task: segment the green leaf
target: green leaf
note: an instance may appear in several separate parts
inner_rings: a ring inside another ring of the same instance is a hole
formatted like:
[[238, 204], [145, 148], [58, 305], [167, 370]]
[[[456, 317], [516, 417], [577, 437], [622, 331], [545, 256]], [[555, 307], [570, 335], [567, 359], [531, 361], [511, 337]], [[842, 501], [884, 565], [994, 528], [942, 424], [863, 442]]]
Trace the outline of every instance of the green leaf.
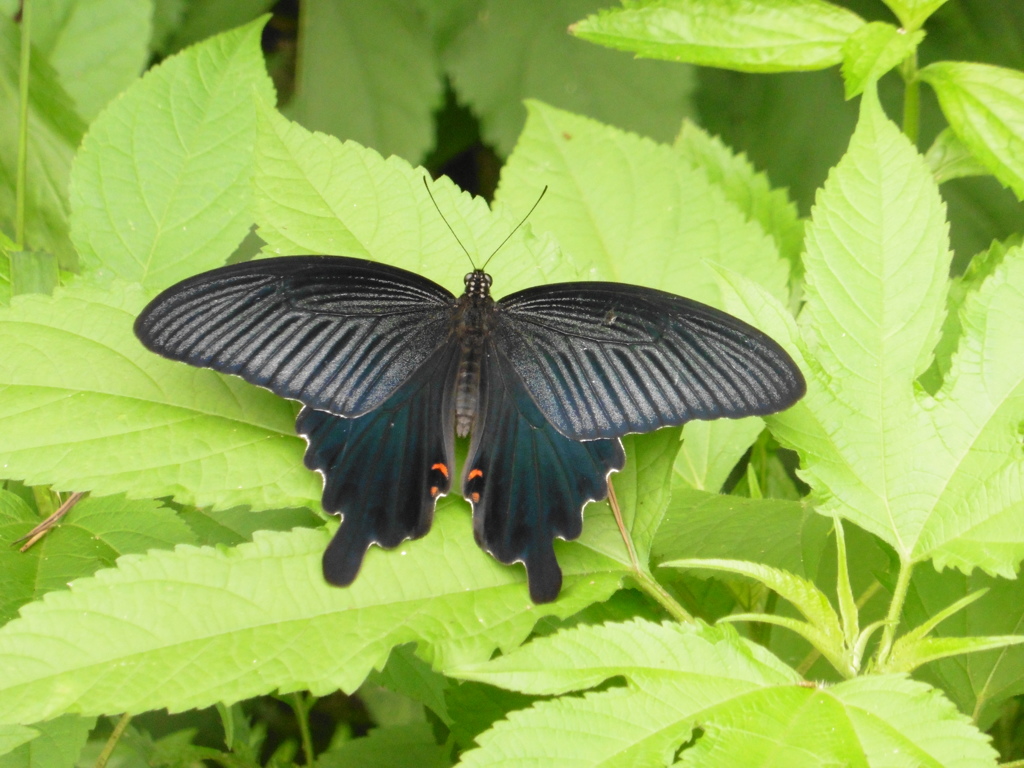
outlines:
[[[1013, 244], [994, 241], [986, 251], [974, 255], [963, 274], [952, 279], [947, 297], [947, 314], [942, 327], [942, 336], [935, 349], [935, 358], [930, 369], [922, 377], [921, 381], [930, 393], [934, 393], [938, 391], [952, 364], [952, 359], [960, 343], [963, 333], [961, 314], [967, 297], [976, 291], [1003, 261], [1006, 253]], [[1012, 239], [1019, 245], [1021, 240], [1019, 236]]]
[[11, 293], [15, 295], [30, 293], [50, 294], [59, 282], [59, 271], [56, 258], [52, 253], [44, 252], [13, 251], [8, 254], [10, 259]]
[[938, 134], [926, 153], [925, 158], [934, 175], [936, 182], [940, 184], [953, 179], [974, 176], [983, 176], [988, 175], [988, 169], [978, 161], [970, 151], [959, 139], [956, 134], [951, 128], [947, 127]]
[[74, 101], [79, 114], [89, 122], [111, 99], [130, 85], [142, 72], [149, 56], [148, 44], [151, 34], [152, 0], [110, 0], [86, 5], [68, 0], [37, 0], [34, 5], [32, 33], [33, 45], [45, 56], [56, 71], [62, 84]]
[[669, 141], [678, 129], [680, 117], [693, 112], [689, 97], [697, 84], [692, 69], [659, 62], [633, 62], [623, 55], [588, 44], [564, 34], [570, 23], [602, 6], [601, 0], [519, 0], [514, 4], [493, 0], [487, 0], [445, 52], [445, 66], [460, 102], [468, 104], [480, 119], [483, 138], [506, 157], [513, 149], [527, 116], [522, 104], [525, 99], [538, 99], [559, 108], [584, 113], [601, 121], [663, 141]]
[[910, 672], [927, 663], [950, 657], [1024, 644], [1024, 636], [1012, 636], [961, 637], [927, 637], [915, 639], [910, 642], [901, 642], [902, 638], [895, 644], [889, 657], [884, 665], [884, 671]]
[[66, 768], [75, 764], [90, 732], [95, 723], [95, 718], [84, 718], [72, 715], [68, 715], [46, 722], [32, 725], [40, 733], [37, 737], [0, 757], [0, 768]]
[[845, 636], [838, 616], [824, 593], [811, 581], [782, 570], [747, 561], [716, 559], [684, 559], [665, 562], [660, 565], [666, 567], [719, 571], [747, 576], [765, 585], [787, 600], [807, 619], [806, 623], [783, 617], [764, 614], [736, 614], [729, 616], [728, 620], [743, 620], [764, 621], [780, 625], [799, 633], [830, 661], [837, 670], [846, 677], [851, 677], [858, 672], [845, 650]]
[[849, 150], [820, 193], [807, 230], [806, 283], [807, 303], [800, 319], [805, 343], [814, 355], [808, 366], [808, 394], [798, 406], [768, 420], [777, 438], [801, 452], [803, 477], [825, 500], [819, 511], [828, 515], [839, 514], [887, 541], [903, 559], [921, 559], [935, 550], [928, 538], [950, 521], [951, 514], [923, 502], [942, 493], [938, 477], [944, 476], [935, 456], [942, 444], [926, 413], [933, 405], [922, 402], [913, 382], [927, 368], [939, 333], [947, 284], [948, 254], [942, 203], [928, 171], [908, 141], [883, 114], [872, 89], [862, 99], [862, 115]]
[[683, 442], [675, 464], [676, 481], [694, 489], [718, 493], [734, 468], [763, 430], [765, 424], [758, 416], [737, 420], [693, 421], [686, 424], [683, 429]]
[[[261, 237], [267, 244], [264, 250], [275, 255], [326, 253], [370, 258], [426, 275], [460, 293], [467, 268], [466, 259], [423, 187], [427, 173], [394, 156], [385, 160], [373, 150], [304, 129], [266, 106], [260, 109], [255, 185]], [[469, 252], [482, 261], [499, 246], [534, 202], [520, 208], [491, 211], [484, 200], [459, 191], [451, 181], [446, 178], [431, 182], [431, 190], [443, 214]], [[540, 240], [522, 232], [511, 239], [491, 268], [497, 294], [553, 280], [579, 277], [579, 269], [563, 258], [550, 238]]]
[[[680, 446], [680, 429], [668, 427], [646, 435], [629, 435], [621, 439], [627, 452], [628, 460], [623, 470], [613, 475], [612, 479], [624, 522], [639, 562], [643, 567], [648, 565], [653, 541], [664, 520], [671, 495], [671, 478], [674, 460]], [[619, 537], [618, 549], [623, 546]]]
[[364, 737], [351, 740], [320, 755], [316, 763], [317, 768], [347, 768], [354, 765], [363, 768], [406, 768], [413, 765], [424, 768], [445, 768], [452, 765], [450, 746], [436, 743], [431, 724], [425, 723], [406, 724], [373, 729]]
[[721, 139], [711, 135], [689, 120], [685, 120], [674, 145], [676, 150], [694, 166], [702, 169], [711, 183], [722, 191], [728, 200], [740, 209], [750, 221], [757, 222], [766, 234], [772, 237], [781, 256], [788, 261], [794, 277], [802, 274], [803, 222], [785, 189], [773, 189], [765, 173], [757, 171], [745, 155], [736, 153], [723, 143]]
[[498, 721], [507, 718], [510, 712], [526, 708], [537, 700], [537, 697], [506, 690], [486, 684], [466, 681], [453, 686], [446, 693], [447, 708], [453, 719], [451, 730], [453, 738], [464, 750], [475, 745], [477, 736], [491, 727]]
[[[925, 623], [958, 598], [987, 590], [983, 597], [944, 622], [935, 632], [935, 639], [973, 637], [1024, 636], [1024, 580], [998, 579], [976, 572], [969, 577], [953, 570], [939, 573], [929, 567], [915, 570], [904, 616], [911, 625]], [[1006, 701], [1024, 692], [1024, 648], [1017, 646], [937, 660], [919, 669], [914, 675], [944, 689], [949, 697], [983, 729], [989, 729], [1000, 714]]]
[[788, 297], [788, 268], [772, 241], [757, 224], [750, 222], [704, 174], [673, 149], [536, 102], [529, 102], [527, 124], [513, 154], [504, 168], [496, 198], [515, 210], [525, 211], [535, 202], [540, 178], [553, 190], [532, 215], [529, 223], [535, 231], [554, 233], [561, 247], [583, 264], [589, 259], [600, 278], [641, 284], [679, 293], [713, 305], [720, 304], [716, 274], [710, 265], [722, 265], [746, 275], [779, 297]]
[[937, 10], [948, 1], [946, 0], [884, 0], [886, 4], [900, 20], [902, 26], [908, 29], [915, 30], [922, 26], [925, 21]]
[[265, 18], [224, 34], [169, 59], [147, 73], [93, 123], [76, 158], [71, 181], [72, 235], [85, 266], [93, 272], [104, 271], [155, 290], [200, 271], [221, 265], [246, 234], [254, 218], [249, 206], [255, 121], [254, 97], [272, 98], [272, 88], [263, 66], [260, 37]]
[[508, 649], [522, 642], [542, 615], [567, 616], [594, 602], [606, 599], [616, 588], [621, 575], [614, 564], [575, 545], [574, 556], [561, 558], [567, 582], [558, 601], [540, 607], [530, 602], [523, 571], [502, 565], [476, 547], [464, 504], [441, 503], [431, 535], [388, 553], [374, 547], [368, 554], [359, 578], [350, 588], [338, 589], [323, 582], [320, 560], [328, 537], [324, 531], [263, 532], [233, 550], [188, 547], [119, 559], [117, 567], [74, 582], [70, 591], [53, 593], [22, 609], [22, 617], [0, 629], [0, 723], [30, 723], [62, 713], [138, 712], [162, 706], [174, 711], [236, 701], [275, 690], [284, 693], [305, 688], [319, 696], [338, 689], [354, 691], [373, 667], [382, 667], [392, 647], [416, 641], [421, 655], [440, 671], [490, 658], [496, 648]]
[[844, 44], [842, 69], [846, 98], [850, 99], [862, 93], [869, 83], [875, 82], [915, 52], [924, 37], [924, 32], [919, 30], [909, 33], [904, 29], [882, 22], [872, 22], [857, 29]]
[[29, 727], [16, 725], [0, 726], [0, 756], [6, 755], [21, 745], [26, 743], [34, 739], [40, 735], [40, 731]]
[[[70, 98], [60, 85], [56, 74], [43, 57], [34, 52], [31, 57], [27, 139], [27, 179], [31, 180], [26, 189], [26, 241], [19, 247], [52, 252], [66, 269], [75, 266], [76, 256], [68, 235], [68, 178], [73, 155], [86, 127], [73, 108]], [[14, 219], [19, 127], [19, 71], [20, 27], [5, 15], [0, 15], [0, 160], [0, 228], [11, 235], [15, 233]]]
[[328, 0], [314, 0], [303, 4], [294, 97], [284, 111], [310, 130], [320, 131], [372, 147], [385, 156], [395, 154], [415, 163], [434, 145], [433, 113], [441, 104], [443, 87], [429, 32], [415, 4], [394, 0], [357, 3], [339, 3]]
[[822, 69], [840, 62], [843, 42], [864, 23], [855, 13], [821, 0], [640, 0], [620, 9], [604, 10], [574, 25], [570, 31], [584, 39], [618, 49], [632, 51], [639, 57], [664, 59], [749, 72], [777, 72]]
[[394, 647], [383, 670], [371, 674], [366, 682], [385, 688], [429, 708], [444, 723], [450, 727], [453, 721], [448, 712], [446, 698], [453, 684], [447, 678], [431, 669], [430, 665], [417, 656], [412, 645]]
[[[514, 713], [478, 738], [480, 748], [464, 754], [460, 764], [470, 766], [508, 765], [512, 756], [519, 763], [549, 764], [553, 758], [574, 765], [667, 765], [682, 746], [679, 765], [721, 766], [752, 765], [818, 766], [823, 765], [994, 766], [995, 754], [985, 737], [939, 693], [925, 685], [895, 675], [862, 677], [829, 687], [799, 686], [789, 670], [759, 647], [742, 640], [727, 628], [633, 623], [577, 628], [538, 640], [497, 659], [457, 670], [459, 675], [533, 693], [560, 693], [586, 689], [622, 675], [627, 686], [553, 699]], [[698, 724], [705, 734], [686, 746]]]
[[[976, 565], [993, 574], [1013, 578], [1024, 551], [1024, 531], [1020, 524], [1024, 501], [1024, 460], [1020, 448], [1020, 425], [1024, 418], [1024, 361], [1016, 353], [1024, 320], [1024, 249], [1017, 247], [1008, 251], [1003, 261], [977, 292], [967, 295], [961, 317], [964, 333], [943, 387], [936, 397], [939, 405], [931, 410], [934, 433], [928, 455], [919, 457], [928, 464], [929, 486], [935, 501], [914, 554], [932, 556], [938, 568], [953, 566], [968, 571]], [[941, 489], [932, 485], [939, 476], [945, 480]]]
[[918, 76], [935, 89], [941, 107], [952, 129], [971, 152], [1003, 184], [1013, 190], [1019, 200], [1024, 198], [1024, 73], [1006, 68], [966, 62], [937, 62], [922, 69]]
[[896, 676], [870, 676], [848, 681], [824, 689], [778, 688], [758, 692], [746, 697], [741, 706], [724, 706], [710, 717], [702, 736], [677, 765], [707, 768], [730, 768], [737, 765], [779, 765], [814, 768], [824, 765], [865, 766], [916, 766], [971, 768], [994, 765], [996, 756], [986, 737], [975, 729], [950, 703], [928, 687]]
[[21, 606], [51, 591], [65, 589], [72, 580], [90, 575], [101, 568], [111, 566], [117, 558], [125, 554], [146, 552], [150, 549], [169, 549], [178, 543], [195, 543], [195, 535], [173, 511], [162, 507], [155, 500], [129, 501], [121, 497], [89, 498], [80, 502], [61, 520], [60, 524], [24, 553], [15, 546], [18, 539], [27, 534], [40, 520], [21, 500], [9, 493], [0, 491], [0, 570], [6, 582], [0, 596], [0, 624], [12, 619]]
[[817, 576], [819, 559], [829, 537], [832, 522], [815, 512], [808, 503], [773, 499], [755, 500], [676, 487], [653, 546], [652, 559], [656, 563], [686, 558], [716, 558], [754, 561], [810, 578]]
[[146, 301], [139, 287], [111, 286], [105, 290], [78, 284], [51, 297], [34, 296], [16, 297], [9, 308], [0, 308], [0, 346], [7, 352], [0, 357], [0, 460], [7, 476], [67, 491], [89, 489], [99, 494], [127, 493], [137, 496], [173, 496], [183, 503], [227, 507], [243, 504], [264, 508], [313, 505], [321, 492], [319, 478], [302, 466], [303, 442], [294, 432], [295, 405], [237, 379], [167, 361], [145, 350], [133, 336], [132, 323]]
[[179, 513], [179, 517], [195, 532], [199, 543], [206, 545], [221, 544], [231, 546], [251, 540], [255, 531], [262, 530], [286, 531], [298, 527], [317, 527], [323, 524], [323, 519], [307, 508], [270, 509], [254, 511], [246, 507], [235, 507], [227, 509], [202, 508], [186, 509]]

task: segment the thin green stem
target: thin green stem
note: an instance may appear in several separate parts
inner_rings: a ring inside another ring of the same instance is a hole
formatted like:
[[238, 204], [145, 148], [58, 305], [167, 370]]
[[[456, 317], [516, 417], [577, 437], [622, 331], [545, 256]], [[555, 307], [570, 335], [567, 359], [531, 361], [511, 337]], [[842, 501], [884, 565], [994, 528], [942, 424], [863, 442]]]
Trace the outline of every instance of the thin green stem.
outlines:
[[905, 85], [903, 111], [903, 133], [916, 145], [919, 137], [920, 121], [920, 82], [917, 76], [918, 69], [916, 52], [903, 61], [901, 68], [901, 72]]
[[882, 637], [875, 655], [876, 663], [883, 664], [890, 654], [907, 596], [914, 567], [912, 563], [902, 562], [893, 594], [886, 617]]
[[654, 599], [677, 621], [690, 623], [694, 622], [694, 618], [653, 576], [646, 568], [641, 566], [631, 537], [625, 526], [618, 501], [610, 478], [608, 484], [608, 499], [615, 520], [626, 548], [634, 578], [643, 590]]
[[120, 738], [127, 727], [132, 717], [130, 714], [126, 713], [121, 717], [96, 760], [93, 768], [104, 768], [109, 760]]
[[309, 724], [308, 714], [316, 700], [311, 695], [308, 700], [300, 692], [292, 693], [292, 708], [295, 714], [300, 733], [305, 765], [313, 766], [315, 757]]
[[25, 247], [25, 221], [27, 170], [28, 100], [29, 91], [31, 36], [31, 0], [23, 0], [21, 19], [21, 26], [19, 76], [19, 121], [18, 154], [16, 176], [15, 245], [20, 250]]

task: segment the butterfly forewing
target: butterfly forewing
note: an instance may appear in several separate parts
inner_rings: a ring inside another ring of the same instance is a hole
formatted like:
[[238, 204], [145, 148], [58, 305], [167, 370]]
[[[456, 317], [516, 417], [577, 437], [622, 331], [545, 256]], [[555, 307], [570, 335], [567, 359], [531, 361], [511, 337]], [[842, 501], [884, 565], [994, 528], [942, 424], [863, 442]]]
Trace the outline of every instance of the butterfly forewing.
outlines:
[[338, 415], [358, 415], [378, 407], [447, 339], [454, 296], [444, 288], [414, 273], [360, 259], [308, 256], [266, 259], [232, 265], [199, 275], [170, 287], [150, 303], [135, 323], [135, 333], [149, 349], [169, 358], [239, 376], [281, 395]]
[[616, 437], [633, 432], [645, 432], [695, 419], [733, 418], [774, 413], [793, 404], [805, 393], [804, 379], [790, 357], [769, 337], [740, 320], [698, 302], [648, 288], [610, 283], [571, 283], [535, 287], [507, 296], [498, 303], [494, 336], [544, 415], [561, 433], [574, 440]]

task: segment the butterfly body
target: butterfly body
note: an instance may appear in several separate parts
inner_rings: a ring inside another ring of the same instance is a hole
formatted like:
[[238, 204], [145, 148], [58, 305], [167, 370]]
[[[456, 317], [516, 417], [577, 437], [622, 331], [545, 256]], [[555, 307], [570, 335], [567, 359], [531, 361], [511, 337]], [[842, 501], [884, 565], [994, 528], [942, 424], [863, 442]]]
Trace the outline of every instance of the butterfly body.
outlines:
[[472, 506], [476, 541], [502, 563], [525, 563], [532, 597], [538, 603], [556, 598], [563, 580], [553, 549], [554, 538], [573, 539], [581, 533], [583, 506], [606, 497], [608, 476], [625, 464], [620, 436], [700, 419], [767, 414], [789, 406], [803, 395], [804, 381], [796, 365], [776, 343], [756, 329], [713, 308], [658, 290], [613, 283], [566, 283], [529, 288], [496, 301], [490, 296], [491, 277], [478, 269], [468, 274], [460, 298], [420, 275], [374, 262], [335, 255], [265, 259], [222, 267], [174, 285], [152, 301], [135, 322], [136, 334], [148, 348], [169, 358], [230, 373], [304, 404], [295, 426], [308, 442], [304, 463], [324, 476], [323, 509], [343, 515], [342, 523], [324, 555], [324, 574], [331, 584], [351, 584], [371, 543], [389, 548], [428, 532], [435, 504], [454, 484], [454, 436], [471, 436], [461, 490]]

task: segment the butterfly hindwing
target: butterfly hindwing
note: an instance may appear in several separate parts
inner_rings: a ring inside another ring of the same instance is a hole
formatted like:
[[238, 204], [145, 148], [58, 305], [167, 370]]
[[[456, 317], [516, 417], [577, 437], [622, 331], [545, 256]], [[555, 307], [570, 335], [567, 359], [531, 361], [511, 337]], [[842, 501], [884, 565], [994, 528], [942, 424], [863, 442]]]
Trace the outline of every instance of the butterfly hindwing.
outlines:
[[615, 438], [630, 432], [646, 432], [695, 419], [733, 418], [772, 413], [792, 405], [806, 391], [803, 377], [791, 358], [772, 339], [746, 323], [704, 304], [649, 288], [611, 283], [575, 283], [540, 286], [514, 293], [498, 302], [494, 335], [544, 415], [563, 434], [574, 439]]
[[341, 415], [360, 415], [380, 405], [446, 339], [454, 297], [446, 289], [414, 273], [362, 259], [339, 257], [308, 256], [264, 259], [227, 266], [189, 278], [168, 289], [151, 302], [135, 322], [135, 333], [149, 349], [169, 358], [235, 375], [313, 408]]
[[304, 461], [307, 467], [321, 472], [324, 478], [323, 507], [327, 512], [342, 512], [343, 521], [323, 557], [324, 576], [329, 583], [348, 586], [356, 577], [367, 548], [374, 543], [390, 549], [406, 539], [422, 537], [430, 528], [436, 499], [449, 492], [454, 465], [454, 432], [451, 415], [451, 386], [456, 360], [452, 349], [441, 349], [423, 364], [388, 400], [371, 412], [355, 418], [345, 418], [307, 407], [298, 416], [295, 429], [309, 441]]
[[576, 539], [582, 531], [583, 508], [587, 502], [607, 497], [607, 478], [611, 471], [621, 469], [626, 459], [619, 439], [576, 441], [561, 435], [540, 412], [506, 357], [492, 343], [488, 343], [481, 369], [481, 401], [463, 476], [463, 494], [473, 506], [474, 531], [478, 544], [503, 563], [523, 562], [527, 570], [531, 598], [536, 602], [549, 602], [558, 596], [562, 579], [553, 548], [553, 538]]

